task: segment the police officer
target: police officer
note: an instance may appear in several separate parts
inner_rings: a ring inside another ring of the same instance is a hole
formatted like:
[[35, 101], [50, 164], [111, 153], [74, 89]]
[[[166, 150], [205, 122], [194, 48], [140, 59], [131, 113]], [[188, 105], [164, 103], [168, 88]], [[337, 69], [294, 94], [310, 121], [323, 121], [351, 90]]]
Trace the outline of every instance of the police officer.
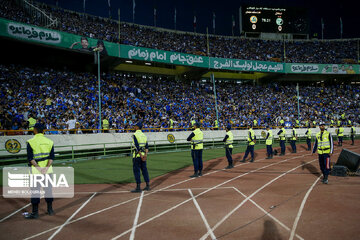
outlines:
[[352, 142], [351, 145], [354, 145], [354, 141], [356, 130], [355, 132], [355, 128], [352, 124], [351, 126], [351, 130], [350, 135], [351, 133], [351, 138]]
[[340, 124], [340, 126], [337, 130], [338, 142], [338, 146], [342, 146], [343, 140], [343, 135], [344, 137], [343, 131], [344, 133], [344, 127], [343, 129], [342, 124]]
[[226, 169], [230, 169], [233, 168], [232, 149], [233, 151], [233, 135], [231, 131], [231, 126], [229, 123], [226, 127], [226, 135], [223, 140], [224, 143], [225, 141], [225, 150], [228, 163], [228, 167], [227, 165]]
[[311, 137], [312, 132], [311, 127], [310, 129], [310, 125], [307, 129], [306, 133], [305, 131], [307, 146], [308, 146], [307, 151], [310, 151], [311, 149], [311, 141], [312, 135]]
[[142, 190], [147, 191], [151, 190], [150, 189], [149, 180], [149, 176], [146, 163], [148, 151], [149, 149], [148, 145], [147, 138], [143, 132], [141, 131], [142, 127], [142, 123], [138, 122], [135, 126], [135, 132], [133, 136], [133, 143], [134, 147], [133, 156], [133, 171], [136, 182], [136, 188], [131, 191], [137, 193], [137, 192], [141, 192], [140, 183], [141, 185], [140, 170], [140, 168], [144, 179], [146, 183], [146, 187]]
[[312, 156], [316, 151], [317, 150], [318, 151], [320, 168], [322, 172], [324, 177], [323, 177], [322, 181], [324, 184], [328, 184], [328, 177], [330, 170], [330, 156], [332, 155], [333, 151], [333, 140], [331, 135], [325, 128], [325, 123], [321, 122], [319, 126], [320, 130], [320, 132], [316, 134], [316, 138], [312, 153]]
[[286, 150], [285, 146], [285, 142], [286, 138], [285, 137], [286, 131], [284, 127], [284, 125], [282, 125], [280, 131], [276, 134], [279, 135], [280, 144], [281, 150], [280, 156], [285, 155], [285, 150]]
[[290, 142], [292, 149], [292, 153], [296, 153], [296, 147], [297, 133], [295, 127], [294, 128], [293, 126], [292, 131]]
[[202, 163], [203, 143], [203, 133], [200, 129], [200, 124], [199, 122], [195, 122], [194, 126], [195, 130], [191, 133], [187, 139], [187, 141], [191, 141], [191, 154], [194, 166], [194, 174], [190, 176], [192, 178], [202, 176], [203, 162]]
[[[54, 146], [53, 141], [49, 139], [44, 136], [43, 131], [45, 128], [44, 124], [37, 123], [33, 125], [33, 129], [35, 136], [27, 141], [27, 156], [32, 175], [33, 174], [52, 174], [53, 170], [51, 165], [54, 159]], [[38, 208], [40, 201], [40, 195], [33, 193], [31, 199], [32, 209], [32, 213], [24, 217], [30, 219], [36, 219], [39, 217], [38, 212]], [[50, 215], [55, 215], [52, 206], [53, 199], [52, 196], [52, 188], [50, 187], [44, 188], [45, 192], [45, 200], [47, 203], [47, 213]], [[31, 191], [40, 191], [40, 188], [32, 188]]]
[[266, 126], [266, 132], [267, 130], [266, 139], [266, 143], [267, 153], [268, 157], [265, 159], [272, 159], [273, 157], [273, 151], [272, 147], [273, 141], [273, 133], [269, 126]]
[[253, 162], [254, 160], [254, 146], [256, 142], [256, 137], [251, 125], [250, 123], [247, 127], [248, 127], [248, 138], [247, 136], [248, 145], [244, 156], [242, 161], [240, 162], [245, 162], [246, 159], [249, 153], [251, 154], [251, 158], [250, 162]]

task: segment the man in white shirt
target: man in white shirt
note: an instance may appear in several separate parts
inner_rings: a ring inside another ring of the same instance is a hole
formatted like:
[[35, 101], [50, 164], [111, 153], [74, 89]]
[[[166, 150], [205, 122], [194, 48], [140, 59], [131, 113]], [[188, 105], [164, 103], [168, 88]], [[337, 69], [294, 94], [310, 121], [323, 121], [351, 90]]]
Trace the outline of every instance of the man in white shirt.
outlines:
[[72, 118], [68, 118], [70, 119], [66, 122], [67, 128], [68, 129], [70, 134], [75, 134], [76, 128], [75, 130], [76, 121], [75, 116], [70, 117]]

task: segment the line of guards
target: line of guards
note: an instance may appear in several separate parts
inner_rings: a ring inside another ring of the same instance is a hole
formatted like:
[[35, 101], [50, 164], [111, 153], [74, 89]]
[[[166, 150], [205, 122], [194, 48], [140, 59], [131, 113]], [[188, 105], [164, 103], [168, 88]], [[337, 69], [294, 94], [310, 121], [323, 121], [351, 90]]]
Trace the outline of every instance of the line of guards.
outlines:
[[[42, 124], [36, 123], [33, 127], [35, 137], [27, 141], [27, 151], [29, 166], [31, 166], [33, 174], [52, 174], [52, 163], [54, 159], [54, 146], [53, 141], [45, 137], [43, 133], [45, 128]], [[146, 163], [149, 149], [147, 138], [142, 131], [142, 123], [135, 124], [135, 132], [133, 136], [133, 144], [135, 147], [133, 153], [133, 171], [136, 182], [136, 187], [132, 192], [150, 191], [150, 181]], [[330, 157], [333, 151], [333, 143], [331, 134], [325, 130], [325, 124], [320, 122], [320, 132], [316, 134], [315, 144], [312, 153], [318, 151], [320, 168], [324, 176], [322, 182], [328, 184], [328, 177], [330, 170]], [[191, 154], [194, 166], [194, 174], [189, 177], [193, 178], [202, 176], [203, 164], [202, 158], [203, 146], [203, 133], [200, 129], [200, 122], [194, 122], [194, 130], [186, 140], [191, 142]], [[225, 152], [228, 162], [226, 169], [230, 169], [234, 167], [234, 163], [232, 158], [233, 142], [234, 138], [231, 129], [231, 125], [226, 125], [226, 134], [223, 140], [225, 144]], [[254, 146], [256, 143], [256, 137], [251, 125], [248, 125], [248, 134], [247, 139], [248, 145], [244, 156], [241, 162], [245, 162], [250, 152], [251, 158], [250, 162], [254, 162]], [[273, 133], [269, 126], [266, 126], [266, 135], [267, 159], [272, 159], [274, 154], [276, 155], [276, 151], [273, 152], [272, 146], [273, 142]], [[32, 213], [26, 216], [27, 219], [36, 219], [39, 217], [38, 210], [38, 206], [40, 202], [40, 195], [32, 195], [31, 199], [32, 207]], [[280, 141], [281, 151], [280, 155], [285, 155], [285, 150], [286, 132], [284, 124], [278, 133]], [[292, 130], [290, 139], [293, 153], [296, 153], [296, 145], [297, 135], [295, 127]], [[47, 203], [47, 214], [54, 215], [52, 207], [53, 198], [49, 197], [45, 199]], [[342, 146], [342, 141], [344, 129], [341, 126], [337, 131], [339, 142], [339, 146]], [[311, 129], [308, 128], [306, 134], [307, 138], [308, 150], [311, 150]], [[147, 186], [143, 189], [140, 188], [141, 181], [140, 174], [140, 169]], [[352, 145], [354, 145], [355, 128], [352, 125], [351, 132]], [[50, 188], [45, 191], [52, 191]]]

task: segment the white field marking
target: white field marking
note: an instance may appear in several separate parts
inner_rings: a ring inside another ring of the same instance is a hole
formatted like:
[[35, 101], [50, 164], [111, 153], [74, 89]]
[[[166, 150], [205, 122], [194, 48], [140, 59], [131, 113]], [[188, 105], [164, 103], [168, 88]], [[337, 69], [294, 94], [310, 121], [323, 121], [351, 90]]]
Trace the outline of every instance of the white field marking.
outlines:
[[[292, 159], [303, 157], [304, 156], [299, 156], [295, 157], [287, 159], [267, 165], [257, 169], [252, 170], [248, 172], [235, 177], [228, 180], [200, 193], [195, 196], [195, 198], [204, 194], [218, 187], [228, 183], [234, 180], [244, 176], [262, 169], [288, 161]], [[138, 227], [139, 227], [163, 215], [171, 211], [188, 202], [192, 199], [190, 198], [158, 214], [150, 218], [139, 224], [138, 223]], [[127, 230], [112, 239], [117, 239], [127, 234], [132, 230], [130, 229]]]
[[89, 199], [80, 206], [81, 207], [77, 209], [65, 222], [65, 223], [60, 226], [57, 230], [57, 231], [52, 234], [48, 239], [48, 240], [52, 240], [55, 236], [56, 235], [62, 230], [62, 228], [66, 226], [72, 218], [86, 206], [89, 201], [90, 203], [90, 201], [96, 194], [97, 193], [93, 193]]
[[[226, 220], [235, 212], [242, 206], [250, 199], [263, 189], [288, 173], [293, 171], [300, 167], [301, 167], [314, 161], [318, 159], [314, 159], [309, 162], [302, 164], [296, 167], [291, 169], [275, 178], [265, 184], [259, 188], [246, 198], [238, 205], [224, 217], [217, 223], [215, 225], [211, 230], [213, 231], [215, 230]], [[201, 237], [200, 240], [204, 240], [209, 236], [210, 232], [209, 231]]]
[[[273, 216], [270, 212], [268, 212], [251, 199], [248, 200], [251, 202], [265, 214], [271, 218], [276, 222], [282, 227], [288, 231], [290, 232], [291, 231], [289, 227], [288, 227], [279, 220]], [[232, 188], [239, 193], [245, 198], [247, 197], [247, 196], [235, 187]], [[302, 237], [297, 234], [296, 233], [296, 237], [301, 240], [305, 240]]]
[[192, 192], [189, 188], [188, 190], [189, 194], [190, 194], [193, 201], [199, 213], [200, 214], [203, 221], [208, 231], [210, 231], [210, 235], [212, 239], [212, 240], [216, 240], [216, 237], [213, 232], [212, 232], [208, 222], [205, 217], [201, 209]]
[[134, 220], [132, 229], [131, 234], [129, 239], [132, 240], [135, 238], [135, 233], [137, 225], [140, 212], [140, 211], [142, 204], [144, 193], [144, 191], [142, 191], [141, 194], [138, 205], [136, 213]]
[[[160, 192], [164, 192], [181, 191], [188, 191], [189, 188], [182, 188], [178, 189], [169, 189], [158, 191]], [[122, 193], [129, 193], [129, 191], [111, 191], [109, 192], [96, 192], [99, 194], [103, 194], [107, 193], [111, 194]], [[93, 192], [78, 192], [74, 194], [91, 194], [95, 192]], [[191, 188], [189, 189], [196, 190], [205, 190], [210, 188]], [[220, 187], [216, 189], [231, 189], [234, 187]]]
[[5, 217], [0, 220], [0, 223], [14, 215], [23, 209], [31, 205], [31, 203], [28, 204], [17, 210]]
[[[125, 201], [111, 206], [94, 212], [74, 220], [70, 221], [69, 224], [71, 224], [94, 215], [98, 214], [111, 209], [138, 199], [140, 197], [136, 197]], [[190, 178], [170, 185], [166, 187], [162, 188], [158, 190], [152, 191], [151, 192], [144, 195], [144, 197], [157, 192], [163, 191], [177, 185], [196, 179], [194, 178]], [[31, 239], [42, 235], [52, 231], [55, 230], [61, 226], [61, 225], [54, 227], [39, 233], [35, 234], [24, 239], [25, 240]], [[221, 170], [216, 170], [203, 175], [207, 175], [218, 172]], [[251, 164], [248, 162], [243, 164], [237, 165], [235, 165], [234, 168], [240, 166], [246, 165], [247, 164]], [[257, 160], [257, 162], [259, 162], [265, 160], [265, 157], [261, 159]], [[305, 151], [301, 151], [299, 153], [303, 152]], [[282, 162], [286, 160], [281, 161]]]
[[298, 223], [304, 207], [307, 200], [312, 190], [315, 186], [318, 181], [319, 181], [321, 176], [317, 178], [312, 185], [308, 190], [302, 202], [296, 217], [292, 227], [291, 234], [289, 240], [293, 240], [294, 236], [297, 226]]
[[[230, 212], [214, 226], [211, 230], [213, 231], [219, 226], [228, 218], [238, 209], [251, 198], [264, 188], [283, 176], [292, 171], [297, 169], [298, 168], [308, 164], [312, 162], [317, 160], [318, 159], [314, 159], [310, 161], [300, 165], [280, 175], [264, 185], [258, 189], [241, 202], [241, 203]], [[200, 240], [204, 240], [209, 236], [209, 232], [208, 232], [200, 238]], [[303, 157], [309, 155], [311, 154], [306, 154], [299, 157]], [[335, 153], [337, 154], [333, 154], [333, 155], [337, 155], [341, 153]], [[289, 160], [292, 159], [291, 157]], [[295, 158], [297, 158], [296, 156]], [[282, 160], [281, 162], [283, 162]]]

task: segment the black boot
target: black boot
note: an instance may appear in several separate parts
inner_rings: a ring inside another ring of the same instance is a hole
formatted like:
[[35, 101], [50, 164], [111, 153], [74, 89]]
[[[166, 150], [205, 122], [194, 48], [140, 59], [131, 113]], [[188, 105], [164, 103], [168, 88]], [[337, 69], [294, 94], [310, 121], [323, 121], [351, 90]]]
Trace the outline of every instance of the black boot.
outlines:
[[250, 161], [250, 162], [254, 162], [254, 161], [253, 157]]
[[132, 193], [137, 193], [141, 192], [140, 183], [137, 183], [137, 185], [135, 189], [131, 190]]
[[146, 187], [142, 190], [145, 191], [150, 191], [150, 186], [148, 181], [146, 184]]
[[192, 178], [199, 177], [198, 173], [197, 172], [193, 172], [195, 173], [189, 177]]
[[239, 161], [245, 163], [245, 159], [241, 160], [243, 161]]
[[51, 216], [55, 215], [54, 214], [54, 212], [52, 206], [52, 202], [47, 202], [47, 214]]
[[39, 217], [38, 212], [38, 204], [32, 204], [32, 213], [25, 216], [26, 219], [37, 219]]
[[202, 173], [202, 171], [199, 171], [198, 175], [200, 176], [204, 175]]
[[324, 175], [323, 181], [321, 181], [325, 184], [328, 184], [328, 175]]

